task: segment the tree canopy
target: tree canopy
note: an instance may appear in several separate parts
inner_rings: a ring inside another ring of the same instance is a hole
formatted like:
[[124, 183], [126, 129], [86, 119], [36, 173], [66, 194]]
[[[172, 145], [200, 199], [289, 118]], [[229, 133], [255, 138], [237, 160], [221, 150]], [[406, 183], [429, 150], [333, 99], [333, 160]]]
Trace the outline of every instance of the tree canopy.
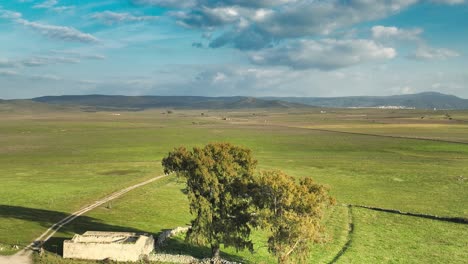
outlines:
[[265, 171], [260, 174], [257, 183], [256, 197], [255, 202], [258, 207], [262, 227], [271, 232], [268, 241], [268, 247], [270, 252], [277, 256], [279, 263], [288, 263], [292, 255], [299, 261], [304, 262], [308, 257], [309, 250], [312, 243], [318, 241], [322, 232], [322, 227], [319, 222], [322, 219], [325, 207], [334, 203], [334, 199], [329, 196], [327, 188], [314, 182], [311, 178], [304, 178], [297, 184], [294, 178], [278, 170], [275, 171]]
[[162, 162], [166, 173], [174, 172], [186, 178], [187, 186], [187, 193], [189, 201], [191, 214], [195, 216], [191, 223], [192, 227], [187, 234], [187, 239], [199, 245], [210, 245], [214, 258], [219, 258], [219, 248], [221, 244], [241, 249], [247, 248], [252, 251], [254, 246], [249, 238], [251, 230], [250, 224], [253, 218], [253, 206], [252, 199], [249, 195], [249, 189], [254, 183], [254, 173], [257, 162], [252, 156], [250, 149], [234, 146], [228, 143], [213, 143], [201, 148], [196, 146], [191, 152], [183, 147], [174, 149]]
[[191, 228], [187, 234], [187, 240], [199, 245], [211, 245], [213, 259], [219, 259], [219, 250], [221, 245], [234, 247], [239, 250], [246, 248], [253, 252], [253, 244], [250, 239], [251, 229], [261, 226], [269, 232], [268, 244], [269, 251], [277, 257], [279, 263], [286, 263], [292, 259], [303, 260], [307, 258], [311, 244], [319, 239], [322, 229], [321, 222], [325, 207], [335, 202], [328, 194], [328, 189], [321, 185], [317, 184], [308, 176], [297, 183], [294, 178], [278, 170], [261, 172], [258, 176], [254, 174], [257, 162], [253, 157], [249, 149], [232, 145], [228, 143], [213, 143], [202, 147], [195, 147], [190, 151], [183, 147], [175, 148], [162, 162], [166, 174], [174, 172], [186, 179], [186, 188], [189, 201], [191, 214], [195, 217], [191, 222]]

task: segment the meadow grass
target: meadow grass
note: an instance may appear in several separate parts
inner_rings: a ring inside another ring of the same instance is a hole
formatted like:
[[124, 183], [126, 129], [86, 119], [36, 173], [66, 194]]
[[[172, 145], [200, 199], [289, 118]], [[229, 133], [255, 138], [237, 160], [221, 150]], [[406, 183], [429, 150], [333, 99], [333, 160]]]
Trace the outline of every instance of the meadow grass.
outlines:
[[350, 246], [345, 253], [338, 259], [337, 263], [461, 263], [465, 263], [468, 258], [468, 253], [466, 250], [468, 243], [466, 236], [468, 233], [468, 225], [429, 220], [416, 217], [398, 215], [389, 213], [385, 213], [359, 208], [353, 208], [354, 233], [351, 236], [351, 242]]
[[[185, 186], [175, 176], [171, 176], [134, 191], [112, 202], [111, 206], [104, 205], [87, 214], [85, 219], [79, 219], [68, 226], [63, 231], [58, 233], [45, 247], [52, 253], [61, 254], [63, 240], [72, 237], [76, 232], [81, 233], [96, 228], [102, 231], [126, 231], [148, 232], [157, 237], [162, 231], [180, 226], [186, 226], [190, 224], [191, 217], [188, 213], [188, 201], [182, 190]], [[311, 255], [315, 263], [328, 263], [337, 253], [345, 243], [347, 219], [347, 213], [345, 207], [337, 206], [328, 210], [323, 222], [326, 227], [323, 243], [315, 245]], [[254, 230], [252, 236], [255, 245], [253, 254], [246, 250], [237, 252], [234, 248], [222, 248], [222, 254], [224, 258], [245, 263], [272, 263], [276, 259], [267, 251], [267, 233], [260, 230]], [[209, 257], [211, 250], [207, 247], [188, 245], [184, 240], [184, 235], [182, 234], [169, 240], [166, 246], [157, 251], [161, 253], [190, 255], [200, 258]], [[38, 263], [46, 263], [51, 260], [58, 261], [59, 257], [54, 254], [50, 254], [43, 258], [38, 258]]]
[[[391, 123], [406, 122], [420, 122], [421, 112], [401, 111], [396, 112], [352, 110], [348, 113], [341, 110], [326, 117], [314, 110], [280, 111], [241, 111], [233, 112], [205, 111], [203, 118], [198, 111], [176, 111], [172, 115], [161, 114], [161, 110], [138, 112], [123, 112], [118, 116], [103, 112], [97, 113], [50, 113], [25, 115], [1, 114], [0, 141], [0, 249], [0, 254], [12, 254], [12, 245], [25, 245], [55, 222], [81, 207], [114, 191], [162, 173], [160, 163], [161, 158], [174, 147], [184, 145], [189, 147], [213, 142], [226, 141], [252, 148], [260, 169], [281, 169], [297, 177], [312, 177], [318, 182], [328, 185], [339, 203], [358, 204], [446, 216], [467, 217], [468, 145], [442, 142], [348, 134], [311, 130], [309, 125], [323, 125], [368, 126], [369, 122], [362, 115], [372, 115]], [[187, 224], [190, 218], [185, 200], [178, 185], [171, 180], [163, 180], [128, 194], [116, 201], [95, 210], [65, 228], [52, 242], [58, 242], [73, 234], [89, 230], [132, 230], [157, 233], [164, 229]], [[331, 241], [315, 247], [313, 259], [325, 263], [334, 257], [346, 240], [347, 212], [341, 206], [328, 218]], [[404, 226], [421, 228], [421, 236], [436, 224], [429, 220], [415, 222], [414, 218], [406, 217], [401, 229], [395, 229], [396, 234], [405, 232]], [[253, 262], [270, 258], [264, 247], [255, 254], [225, 251], [225, 253]], [[426, 137], [428, 132], [402, 126], [404, 133], [414, 137]], [[445, 130], [435, 124], [430, 130], [444, 135], [450, 139], [458, 128]], [[434, 117], [431, 123], [457, 127], [461, 125]], [[456, 243], [455, 250], [467, 242], [466, 238], [453, 238]], [[426, 249], [444, 255], [436, 243]], [[379, 241], [383, 248], [392, 246], [397, 240], [389, 240], [387, 244]], [[452, 235], [456, 226], [446, 225]], [[355, 218], [365, 220], [367, 216], [355, 214]], [[380, 127], [377, 123], [374, 129], [388, 129], [392, 127]], [[357, 253], [367, 251], [366, 246], [362, 246]], [[220, 120], [224, 116], [230, 116], [230, 121]], [[462, 255], [453, 253], [453, 261]], [[255, 240], [262, 241], [261, 234]]]

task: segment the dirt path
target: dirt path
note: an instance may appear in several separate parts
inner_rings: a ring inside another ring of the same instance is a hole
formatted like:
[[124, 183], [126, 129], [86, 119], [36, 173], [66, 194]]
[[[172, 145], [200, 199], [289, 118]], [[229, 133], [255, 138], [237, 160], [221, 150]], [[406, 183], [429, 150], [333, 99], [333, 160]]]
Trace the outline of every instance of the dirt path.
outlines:
[[0, 264], [27, 264], [31, 263], [31, 255], [34, 250], [39, 248], [59, 230], [60, 228], [69, 223], [78, 217], [110, 201], [120, 197], [125, 194], [135, 189], [143, 186], [165, 177], [168, 175], [161, 175], [123, 189], [113, 193], [101, 199], [96, 201], [92, 204], [85, 207], [71, 214], [65, 218], [54, 224], [51, 227], [38, 237], [30, 244], [22, 250], [12, 256], [0, 256]]
[[0, 256], [0, 264], [30, 264], [32, 263], [31, 256], [27, 255], [14, 255], [12, 256]]

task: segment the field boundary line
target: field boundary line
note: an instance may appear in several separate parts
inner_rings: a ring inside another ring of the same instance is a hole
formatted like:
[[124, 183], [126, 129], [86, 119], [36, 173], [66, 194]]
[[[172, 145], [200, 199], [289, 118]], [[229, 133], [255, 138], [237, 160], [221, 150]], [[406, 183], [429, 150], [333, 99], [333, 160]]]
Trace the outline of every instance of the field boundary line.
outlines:
[[343, 205], [347, 207], [348, 217], [348, 229], [347, 238], [346, 242], [340, 250], [330, 262], [328, 262], [328, 264], [332, 264], [337, 262], [342, 255], [344, 255], [350, 246], [352, 242], [352, 236], [354, 232], [354, 221], [352, 211], [352, 205]]
[[315, 131], [333, 133], [337, 133], [355, 135], [367, 136], [380, 137], [398, 139], [406, 139], [413, 140], [428, 141], [446, 143], [457, 144], [468, 145], [468, 142], [459, 141], [455, 141], [440, 139], [421, 137], [414, 137], [400, 136], [384, 135], [365, 133], [354, 132], [335, 130], [331, 130], [316, 128], [312, 128], [297, 126], [282, 125], [272, 124], [275, 126], [291, 128], [305, 129]]
[[448, 217], [432, 215], [417, 213], [406, 212], [398, 210], [375, 207], [370, 206], [349, 204], [344, 204], [348, 209], [348, 228], [347, 241], [340, 250], [335, 256], [328, 264], [332, 264], [335, 263], [344, 255], [351, 245], [352, 241], [352, 237], [354, 233], [355, 226], [354, 224], [353, 207], [360, 208], [382, 212], [397, 214], [407, 216], [417, 217], [429, 219], [434, 220], [454, 223], [461, 224], [468, 224], [468, 219], [461, 217]]
[[449, 217], [433, 215], [418, 213], [414, 213], [401, 211], [399, 210], [382, 208], [369, 206], [361, 205], [348, 205], [354, 207], [367, 209], [377, 211], [390, 213], [408, 216], [424, 218], [433, 220], [442, 221], [460, 224], [468, 224], [468, 218], [458, 217]]
[[58, 230], [78, 217], [108, 202], [120, 197], [125, 194], [135, 189], [151, 183], [155, 181], [163, 178], [169, 175], [161, 175], [142, 182], [138, 183], [115, 192], [105, 197], [94, 202], [93, 204], [86, 206], [79, 210], [71, 214], [53, 225], [22, 250], [15, 255], [31, 255], [32, 251], [37, 250], [42, 247], [43, 244], [55, 234]]

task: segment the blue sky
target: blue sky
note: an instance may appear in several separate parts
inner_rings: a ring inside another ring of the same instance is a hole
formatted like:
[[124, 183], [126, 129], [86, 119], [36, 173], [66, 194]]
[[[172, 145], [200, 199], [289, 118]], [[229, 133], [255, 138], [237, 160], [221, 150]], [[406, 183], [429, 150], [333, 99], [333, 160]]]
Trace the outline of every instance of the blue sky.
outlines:
[[165, 95], [193, 95], [216, 96], [246, 95], [253, 96], [319, 96], [386, 95], [434, 91], [452, 94], [468, 98], [468, 0], [260, 0], [103, 0], [99, 1], [43, 0], [2, 0], [0, 4], [0, 99], [27, 98], [46, 95], [81, 94]]

